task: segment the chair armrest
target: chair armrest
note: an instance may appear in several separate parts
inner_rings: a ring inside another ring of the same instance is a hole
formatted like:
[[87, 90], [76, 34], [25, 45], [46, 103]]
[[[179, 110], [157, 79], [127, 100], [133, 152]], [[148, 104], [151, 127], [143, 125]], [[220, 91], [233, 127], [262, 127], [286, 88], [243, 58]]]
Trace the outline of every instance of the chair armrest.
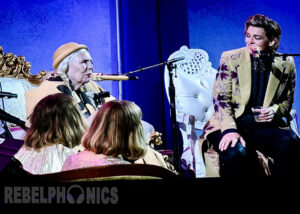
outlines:
[[290, 121], [290, 126], [291, 128], [300, 139], [300, 136], [298, 126], [297, 113], [295, 109], [292, 109], [290, 113], [291, 118]]
[[146, 179], [152, 178], [161, 179], [173, 179], [177, 177], [176, 175], [169, 170], [159, 166], [154, 165], [140, 164], [115, 164], [111, 165], [108, 165], [92, 167], [76, 169], [54, 173], [52, 173], [41, 175], [32, 175], [33, 179], [56, 182], [70, 182], [79, 181], [100, 180], [106, 178], [113, 179], [113, 178], [117, 179], [122, 177], [126, 177], [127, 179], [131, 178], [132, 179], [137, 178], [146, 177]]

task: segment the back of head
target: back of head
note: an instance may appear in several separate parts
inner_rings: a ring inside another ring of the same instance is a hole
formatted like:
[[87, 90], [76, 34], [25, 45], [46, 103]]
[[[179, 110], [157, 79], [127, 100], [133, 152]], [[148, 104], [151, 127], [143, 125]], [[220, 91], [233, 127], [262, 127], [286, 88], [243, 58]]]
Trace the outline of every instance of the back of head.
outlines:
[[78, 108], [71, 97], [61, 93], [49, 95], [41, 100], [35, 107], [30, 120], [31, 126], [27, 132], [25, 138], [25, 145], [33, 148], [38, 149], [46, 145], [58, 144], [62, 144], [66, 146], [71, 148], [79, 144], [86, 127], [86, 124], [79, 111]]
[[87, 132], [84, 136], [82, 142], [83, 146], [88, 150], [98, 154], [104, 154], [108, 156], [117, 157], [120, 155], [127, 159], [134, 160], [143, 156], [146, 152], [146, 142], [143, 131], [141, 120], [142, 113], [140, 108], [132, 102], [126, 101], [119, 101], [115, 100], [106, 103], [100, 108]]
[[246, 20], [244, 32], [246, 33], [249, 26], [260, 27], [264, 29], [266, 33], [267, 38], [270, 40], [274, 40], [275, 42], [274, 46], [272, 48], [273, 52], [277, 50], [279, 46], [279, 42], [281, 37], [281, 29], [279, 24], [275, 21], [271, 19], [264, 15], [258, 14], [257, 14], [250, 17]]

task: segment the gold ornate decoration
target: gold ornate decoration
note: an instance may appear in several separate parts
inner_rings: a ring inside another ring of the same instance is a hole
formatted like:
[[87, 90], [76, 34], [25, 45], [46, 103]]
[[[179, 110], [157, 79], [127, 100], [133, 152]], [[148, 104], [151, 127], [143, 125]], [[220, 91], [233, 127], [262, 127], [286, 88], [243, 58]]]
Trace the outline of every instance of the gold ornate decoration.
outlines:
[[0, 45], [0, 77], [9, 77], [19, 79], [24, 79], [28, 81], [33, 84], [38, 85], [43, 81], [47, 73], [48, 72], [43, 70], [38, 73], [39, 74], [33, 75], [30, 73], [31, 63], [26, 61], [24, 56], [17, 56], [12, 53], [5, 53], [4, 55], [3, 49]]

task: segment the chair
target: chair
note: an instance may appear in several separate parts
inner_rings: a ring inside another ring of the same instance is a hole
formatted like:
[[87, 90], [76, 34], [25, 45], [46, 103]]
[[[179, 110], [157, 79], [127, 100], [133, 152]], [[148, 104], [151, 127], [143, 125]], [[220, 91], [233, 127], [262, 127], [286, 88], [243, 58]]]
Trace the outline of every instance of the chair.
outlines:
[[[170, 55], [169, 60], [179, 57], [184, 57], [184, 59], [175, 63], [177, 67], [173, 79], [175, 90], [176, 117], [183, 140], [183, 153], [181, 157], [182, 168], [191, 170], [195, 172], [196, 177], [205, 177], [205, 167], [203, 161], [202, 155], [200, 152], [197, 140], [201, 133], [205, 124], [209, 119], [213, 113], [212, 94], [213, 83], [217, 71], [212, 67], [207, 53], [201, 49], [190, 49], [186, 46], [182, 46], [179, 50]], [[169, 82], [169, 72], [167, 67], [165, 67], [164, 79], [168, 100], [170, 101], [168, 90]]]
[[292, 109], [290, 113], [291, 118], [290, 125], [291, 128], [298, 137], [300, 138], [298, 126], [297, 113], [295, 109]]
[[[185, 169], [189, 169], [195, 172], [196, 177], [215, 177], [219, 176], [219, 158], [217, 153], [212, 148], [202, 151], [197, 141], [203, 130], [204, 126], [213, 114], [212, 93], [213, 85], [215, 77], [217, 71], [212, 67], [207, 53], [201, 49], [190, 49], [186, 46], [182, 46], [179, 50], [170, 55], [169, 60], [179, 57], [184, 57], [184, 60], [176, 62], [176, 66], [177, 68], [173, 77], [175, 89], [176, 119], [179, 125], [183, 141], [183, 153], [181, 157], [182, 167]], [[269, 157], [265, 157], [261, 152], [257, 151], [258, 158], [261, 168], [259, 174], [266, 175], [270, 175], [269, 164], [272, 164], [272, 159]], [[290, 115], [290, 125], [293, 131], [299, 136], [297, 118], [295, 109], [292, 109]], [[169, 82], [168, 68], [166, 66], [165, 71], [165, 82], [166, 92], [169, 100], [168, 88]]]
[[76, 169], [72, 170], [59, 172], [55, 173], [40, 175], [32, 175], [32, 178], [40, 181], [61, 182], [71, 182], [94, 181], [121, 180], [133, 180], [156, 179], [173, 179], [177, 177], [176, 175], [169, 170], [159, 166], [154, 165], [140, 164], [115, 164], [111, 165], [108, 165], [92, 167]]
[[[2, 110], [15, 117], [25, 122], [26, 116], [25, 93], [40, 84], [46, 74], [46, 71], [42, 71], [36, 75], [32, 75], [30, 72], [31, 64], [25, 60], [25, 56], [17, 56], [12, 53], [4, 53], [2, 48], [0, 45], [0, 92], [7, 92], [17, 94], [17, 98], [4, 99], [0, 102], [0, 106]], [[20, 130], [16, 129], [15, 124], [8, 124], [11, 130], [13, 136], [18, 139], [22, 138]]]

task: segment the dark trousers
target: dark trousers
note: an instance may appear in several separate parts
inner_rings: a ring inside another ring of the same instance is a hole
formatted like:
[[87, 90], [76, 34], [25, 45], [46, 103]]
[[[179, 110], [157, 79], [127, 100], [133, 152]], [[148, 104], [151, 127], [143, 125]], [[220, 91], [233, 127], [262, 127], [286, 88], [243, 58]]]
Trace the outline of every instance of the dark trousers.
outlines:
[[218, 147], [223, 136], [220, 131], [213, 132], [207, 136], [209, 142], [218, 153], [220, 158], [220, 174], [222, 177], [235, 176], [247, 176], [256, 174], [258, 165], [256, 150], [257, 150], [270, 157], [274, 160], [274, 166], [271, 172], [272, 175], [300, 175], [300, 140], [294, 133], [292, 130], [286, 130], [273, 127], [261, 127], [255, 130], [239, 131], [246, 142], [246, 148], [243, 147], [239, 141], [234, 148], [230, 144], [227, 150], [221, 152]]

